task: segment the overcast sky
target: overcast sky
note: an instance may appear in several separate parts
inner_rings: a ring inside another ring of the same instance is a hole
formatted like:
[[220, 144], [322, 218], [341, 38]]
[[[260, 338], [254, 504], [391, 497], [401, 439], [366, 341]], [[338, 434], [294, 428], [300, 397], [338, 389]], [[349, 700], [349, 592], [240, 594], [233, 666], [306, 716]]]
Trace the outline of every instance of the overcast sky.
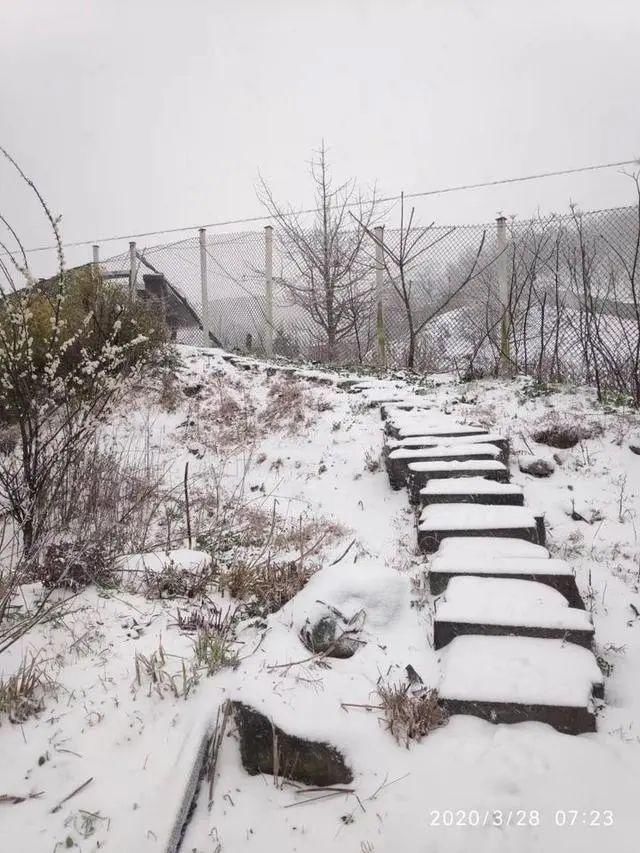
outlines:
[[[324, 136], [338, 177], [352, 177], [389, 195], [640, 156], [640, 116], [635, 95], [640, 73], [640, 2], [633, 0], [273, 0], [0, 0], [0, 139], [35, 180], [56, 213], [63, 213], [64, 240], [73, 241], [251, 216], [261, 211], [254, 190], [259, 169], [281, 199], [306, 207], [313, 201], [306, 163]], [[585, 209], [620, 205], [633, 201], [629, 179], [614, 171], [455, 194], [415, 202], [420, 220], [459, 223], [492, 220], [499, 211], [520, 216], [565, 209], [571, 198]], [[16, 225], [28, 247], [51, 242], [31, 203], [3, 163], [0, 167], [0, 211]], [[127, 247], [123, 241], [101, 244], [103, 258]], [[33, 255], [34, 269], [44, 275], [51, 259]], [[72, 263], [89, 259], [90, 247], [68, 253]], [[142, 246], [165, 241], [157, 237], [139, 241]]]

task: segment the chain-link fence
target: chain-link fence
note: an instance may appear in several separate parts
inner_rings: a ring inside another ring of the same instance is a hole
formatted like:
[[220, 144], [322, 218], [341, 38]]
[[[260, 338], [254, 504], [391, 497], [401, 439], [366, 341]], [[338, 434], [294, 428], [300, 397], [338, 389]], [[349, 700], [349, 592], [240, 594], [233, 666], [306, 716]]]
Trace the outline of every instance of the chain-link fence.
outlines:
[[501, 368], [524, 371], [544, 379], [568, 377], [603, 384], [629, 392], [635, 386], [640, 359], [640, 315], [637, 266], [640, 229], [636, 206], [513, 222], [502, 219], [485, 225], [333, 230], [268, 228], [263, 232], [200, 234], [182, 241], [129, 252], [100, 263], [106, 277], [123, 277], [140, 293], [162, 298], [167, 318], [179, 342], [203, 344], [205, 338], [226, 348], [320, 362], [370, 363], [432, 371], [454, 369], [463, 373], [498, 372]]

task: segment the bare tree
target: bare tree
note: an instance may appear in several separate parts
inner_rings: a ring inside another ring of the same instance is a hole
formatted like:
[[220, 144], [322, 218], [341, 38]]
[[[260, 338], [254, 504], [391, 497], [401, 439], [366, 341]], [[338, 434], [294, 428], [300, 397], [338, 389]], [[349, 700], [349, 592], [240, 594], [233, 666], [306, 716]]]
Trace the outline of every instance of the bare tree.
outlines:
[[420, 307], [416, 286], [416, 262], [453, 232], [455, 228], [444, 229], [439, 233], [435, 232], [433, 222], [425, 227], [414, 227], [415, 208], [411, 209], [410, 216], [405, 217], [404, 196], [402, 192], [400, 207], [400, 226], [396, 241], [384, 236], [380, 237], [369, 223], [363, 221], [352, 215], [362, 230], [381, 248], [384, 268], [388, 279], [402, 304], [407, 325], [408, 339], [406, 366], [412, 370], [415, 366], [417, 341], [427, 324], [445, 311], [460, 292], [475, 278], [479, 276], [488, 265], [480, 266], [480, 261], [487, 234], [483, 231], [478, 247], [459, 281], [451, 282], [442, 298], [434, 301], [432, 292], [428, 302]]
[[[305, 226], [302, 215], [276, 201], [270, 188], [261, 176], [257, 195], [278, 225], [280, 245], [293, 270], [293, 275], [284, 275], [280, 281], [293, 304], [302, 308], [318, 329], [326, 349], [327, 360], [334, 361], [337, 356], [339, 343], [351, 335], [366, 315], [373, 289], [367, 279], [372, 267], [368, 254], [362, 250], [366, 228], [373, 224], [376, 208], [375, 191], [370, 200], [365, 202], [353, 179], [334, 187], [324, 141], [311, 163], [310, 171], [315, 189], [316, 210], [311, 226]], [[348, 217], [351, 208], [357, 208], [359, 225], [354, 229]]]

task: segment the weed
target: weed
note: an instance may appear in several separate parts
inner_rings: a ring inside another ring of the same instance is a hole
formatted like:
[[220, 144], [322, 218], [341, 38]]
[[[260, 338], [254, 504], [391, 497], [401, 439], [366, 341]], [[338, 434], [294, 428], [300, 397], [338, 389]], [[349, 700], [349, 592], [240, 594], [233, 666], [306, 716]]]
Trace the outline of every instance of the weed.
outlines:
[[181, 665], [181, 671], [177, 674], [170, 674], [167, 669], [167, 657], [160, 640], [158, 649], [147, 656], [136, 652], [135, 661], [136, 682], [140, 688], [146, 680], [148, 683], [148, 696], [155, 691], [162, 699], [168, 692], [176, 698], [182, 698], [186, 699], [192, 690], [198, 682], [198, 675], [196, 667], [192, 664], [188, 666], [183, 658]]
[[158, 401], [160, 408], [167, 412], [172, 413], [176, 411], [180, 398], [178, 380], [175, 372], [171, 370], [164, 370], [161, 375], [160, 382], [160, 389]]
[[235, 666], [238, 660], [237, 655], [233, 648], [234, 639], [232, 633], [226, 630], [221, 631], [201, 629], [194, 643], [194, 656], [198, 668], [206, 670], [206, 675], [211, 676], [226, 666]]
[[25, 657], [16, 673], [5, 679], [0, 679], [0, 715], [6, 714], [12, 723], [21, 723], [44, 708], [43, 695], [45, 688], [50, 687], [52, 682], [46, 673], [41, 662], [37, 657], [32, 655], [29, 661]]
[[381, 469], [381, 461], [379, 455], [373, 450], [368, 450], [365, 454], [365, 468], [368, 472], [373, 473], [378, 473]]
[[430, 733], [448, 722], [448, 717], [439, 704], [437, 690], [428, 688], [415, 693], [410, 693], [411, 687], [407, 684], [380, 684], [376, 689], [381, 702], [381, 707], [385, 714], [387, 728], [398, 742], [408, 747], [411, 740], [419, 741]]
[[221, 634], [226, 632], [235, 625], [242, 613], [242, 608], [238, 606], [232, 609], [230, 605], [225, 612], [211, 601], [204, 601], [198, 606], [192, 608], [186, 612], [177, 610], [176, 625], [182, 631], [188, 633], [199, 631], [217, 632]]

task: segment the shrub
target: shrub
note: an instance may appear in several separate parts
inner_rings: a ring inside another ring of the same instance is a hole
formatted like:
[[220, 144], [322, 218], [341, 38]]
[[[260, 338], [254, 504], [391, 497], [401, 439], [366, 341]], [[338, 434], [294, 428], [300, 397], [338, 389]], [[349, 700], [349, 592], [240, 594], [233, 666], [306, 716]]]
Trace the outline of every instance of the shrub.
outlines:
[[[31, 371], [30, 382], [36, 395], [48, 393], [52, 371], [59, 377], [73, 376], [74, 393], [90, 395], [95, 385], [96, 371], [103, 374], [120, 373], [137, 364], [148, 361], [164, 348], [167, 341], [167, 331], [157, 305], [151, 301], [132, 299], [122, 287], [105, 281], [89, 267], [83, 267], [8, 295], [0, 303], [0, 373], [9, 375], [16, 356], [15, 344], [21, 347], [29, 340], [27, 363]], [[10, 423], [20, 416], [23, 403], [20, 387], [6, 389], [0, 398], [0, 417]]]
[[114, 582], [113, 568], [100, 544], [88, 544], [84, 546], [68, 542], [49, 546], [46, 551], [42, 565], [38, 572], [39, 578], [45, 587], [54, 588], [65, 588], [75, 591], [82, 589], [92, 584], [100, 586], [111, 586]]

